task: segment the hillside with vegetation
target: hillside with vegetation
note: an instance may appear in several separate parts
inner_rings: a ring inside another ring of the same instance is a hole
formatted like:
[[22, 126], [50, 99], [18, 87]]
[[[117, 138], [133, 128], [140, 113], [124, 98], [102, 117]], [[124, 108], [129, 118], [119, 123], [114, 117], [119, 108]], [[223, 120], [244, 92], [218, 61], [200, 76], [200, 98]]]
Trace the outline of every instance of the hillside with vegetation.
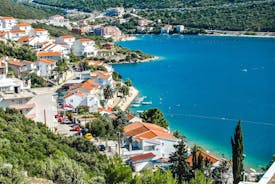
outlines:
[[193, 0], [159, 0], [161, 1], [147, 0], [142, 1], [136, 0], [115, 0], [106, 2], [102, 0], [94, 1], [83, 0], [79, 1], [67, 0], [36, 0], [34, 1], [43, 4], [65, 8], [76, 8], [83, 11], [103, 10], [111, 7], [122, 6], [126, 8], [136, 8], [140, 15], [153, 20], [162, 19], [163, 23], [178, 24], [183, 24], [191, 28], [208, 29], [236, 30], [253, 31], [275, 31], [275, 5], [274, 1], [266, 0], [256, 0], [252, 1], [240, 0], [201, 0], [197, 1]]
[[19, 3], [14, 2], [10, 0], [1, 0], [0, 12], [0, 16], [11, 16], [16, 18], [25, 19], [39, 19], [46, 18], [52, 14], [50, 13], [40, 9], [34, 8], [25, 4]]
[[132, 177], [132, 171], [130, 167], [122, 162], [118, 155], [108, 159], [105, 155], [99, 152], [99, 149], [90, 142], [81, 137], [63, 137], [53, 133], [41, 123], [37, 123], [27, 119], [16, 111], [12, 109], [0, 110], [0, 183], [10, 184], [13, 183], [27, 183], [35, 177], [44, 178], [58, 184], [116, 184], [120, 183], [139, 184], [143, 183], [162, 184], [170, 183], [176, 184], [176, 180], [172, 176], [171, 172], [162, 172], [158, 171], [154, 173], [151, 171], [147, 171], [138, 176]]

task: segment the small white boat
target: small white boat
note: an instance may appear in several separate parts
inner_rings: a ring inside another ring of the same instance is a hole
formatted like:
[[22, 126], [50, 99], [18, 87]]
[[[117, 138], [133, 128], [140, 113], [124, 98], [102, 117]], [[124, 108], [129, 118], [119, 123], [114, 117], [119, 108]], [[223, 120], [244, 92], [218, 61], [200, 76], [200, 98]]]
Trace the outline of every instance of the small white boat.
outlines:
[[135, 112], [139, 113], [143, 113], [145, 111], [141, 110], [139, 110]]
[[141, 105], [139, 104], [132, 104], [131, 107], [139, 107]]
[[152, 103], [152, 101], [148, 101], [146, 102], [142, 102], [142, 105], [151, 105]]

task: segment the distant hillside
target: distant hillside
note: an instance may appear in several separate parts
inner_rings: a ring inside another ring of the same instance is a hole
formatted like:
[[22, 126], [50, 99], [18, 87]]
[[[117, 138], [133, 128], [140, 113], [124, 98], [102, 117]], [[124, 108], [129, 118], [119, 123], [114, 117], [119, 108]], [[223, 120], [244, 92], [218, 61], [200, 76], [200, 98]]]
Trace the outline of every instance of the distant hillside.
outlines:
[[47, 18], [50, 14], [44, 11], [36, 9], [32, 7], [19, 3], [14, 2], [10, 0], [1, 0], [0, 12], [0, 16], [12, 16], [16, 18], [25, 19], [38, 19]]
[[77, 0], [79, 1], [71, 0], [33, 0], [36, 2], [43, 4], [65, 8], [76, 8], [83, 11], [102, 10], [112, 7], [122, 6], [126, 8], [135, 8], [139, 10], [137, 11], [144, 10], [139, 14], [153, 20], [162, 19], [164, 23], [179, 24], [183, 24], [193, 28], [206, 29], [215, 29], [253, 31], [275, 31], [275, 2], [271, 0], [196, 0], [119, 0]]

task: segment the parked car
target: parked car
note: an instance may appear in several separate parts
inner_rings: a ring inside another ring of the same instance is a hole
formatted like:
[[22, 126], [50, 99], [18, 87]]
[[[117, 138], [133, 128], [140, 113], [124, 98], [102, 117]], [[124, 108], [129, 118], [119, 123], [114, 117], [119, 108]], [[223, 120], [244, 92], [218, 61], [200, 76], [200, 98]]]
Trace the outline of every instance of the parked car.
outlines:
[[55, 118], [59, 118], [60, 116], [60, 114], [55, 114], [54, 116]]
[[84, 136], [84, 137], [86, 140], [90, 140], [94, 138], [93, 137], [91, 133], [86, 133]]
[[105, 151], [106, 147], [105, 149], [105, 145], [101, 144], [99, 146], [99, 150], [101, 151]]
[[70, 131], [80, 131], [81, 129], [79, 125], [74, 125]]

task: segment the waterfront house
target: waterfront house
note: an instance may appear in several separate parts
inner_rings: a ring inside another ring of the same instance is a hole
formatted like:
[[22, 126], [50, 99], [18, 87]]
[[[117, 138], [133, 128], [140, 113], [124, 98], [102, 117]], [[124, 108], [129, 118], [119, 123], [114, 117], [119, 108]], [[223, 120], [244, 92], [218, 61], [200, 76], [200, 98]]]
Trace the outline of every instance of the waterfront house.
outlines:
[[161, 28], [161, 33], [165, 34], [169, 34], [172, 30], [173, 32], [173, 28], [172, 25], [165, 25], [165, 26]]
[[16, 25], [17, 24], [17, 20], [12, 17], [0, 17], [0, 31], [8, 31], [12, 29], [12, 27]]
[[175, 31], [178, 33], [183, 33], [185, 28], [184, 25], [178, 25], [175, 27]]
[[174, 145], [177, 144], [177, 139], [172, 135], [165, 129], [157, 125], [149, 123], [137, 122], [135, 122], [124, 127], [124, 137], [125, 147], [129, 148], [128, 149], [128, 152], [122, 153], [126, 156], [129, 156], [143, 153], [147, 153], [152, 152], [155, 156], [156, 154], [156, 159], [161, 158], [168, 158], [175, 150]]
[[62, 59], [62, 53], [60, 52], [38, 52], [37, 55], [37, 57], [42, 58], [50, 59], [52, 60], [61, 61]]
[[84, 56], [89, 57], [98, 55], [97, 54], [97, 50], [95, 46], [95, 42], [93, 40], [87, 39], [78, 39], [80, 40], [76, 40], [73, 44], [72, 47], [72, 51], [74, 55], [79, 56]]
[[41, 58], [37, 61], [37, 75], [43, 77], [49, 77], [53, 75], [53, 71], [56, 66], [57, 61], [53, 59]]

